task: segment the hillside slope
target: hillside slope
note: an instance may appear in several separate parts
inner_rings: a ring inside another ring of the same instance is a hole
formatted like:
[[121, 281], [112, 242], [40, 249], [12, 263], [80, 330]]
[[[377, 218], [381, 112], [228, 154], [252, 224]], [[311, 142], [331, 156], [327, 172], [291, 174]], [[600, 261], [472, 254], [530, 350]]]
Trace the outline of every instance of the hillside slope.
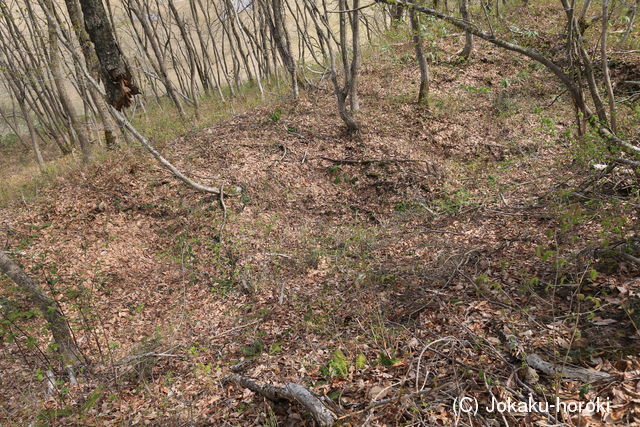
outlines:
[[[429, 110], [414, 103], [419, 78], [410, 43], [394, 40], [382, 42], [363, 63], [361, 122], [365, 127], [357, 136], [344, 133], [329, 86], [322, 83], [295, 103], [283, 98], [232, 117], [206, 129], [167, 142], [162, 151], [188, 173], [204, 182], [243, 187], [242, 195], [220, 200], [188, 190], [157, 165], [124, 152], [52, 185], [42, 197], [27, 206], [10, 206], [0, 210], [0, 228], [29, 272], [47, 281], [76, 327], [77, 340], [92, 361], [94, 372], [62, 398], [45, 399], [37, 351], [29, 351], [24, 336], [17, 343], [1, 342], [3, 418], [19, 423], [35, 420], [67, 424], [128, 424], [299, 425], [312, 422], [301, 407], [275, 404], [225, 380], [231, 365], [252, 359], [244, 374], [268, 383], [298, 382], [330, 397], [341, 409], [345, 425], [372, 425], [480, 423], [454, 414], [454, 399], [469, 395], [488, 405], [492, 398], [520, 400], [533, 392], [536, 399], [611, 399], [608, 414], [479, 414], [487, 423], [581, 422], [637, 422], [638, 336], [629, 307], [640, 284], [635, 266], [598, 253], [601, 243], [633, 235], [638, 213], [624, 189], [627, 175], [601, 179], [596, 173], [587, 188], [589, 168], [575, 159], [580, 146], [570, 137], [573, 113], [558, 84], [541, 68], [480, 42], [474, 60], [463, 64], [445, 53], [456, 51], [451, 45], [436, 51]], [[612, 373], [617, 381], [600, 386], [536, 375], [517, 358], [534, 353], [553, 363], [569, 363]], [[37, 340], [38, 322], [27, 323]]]

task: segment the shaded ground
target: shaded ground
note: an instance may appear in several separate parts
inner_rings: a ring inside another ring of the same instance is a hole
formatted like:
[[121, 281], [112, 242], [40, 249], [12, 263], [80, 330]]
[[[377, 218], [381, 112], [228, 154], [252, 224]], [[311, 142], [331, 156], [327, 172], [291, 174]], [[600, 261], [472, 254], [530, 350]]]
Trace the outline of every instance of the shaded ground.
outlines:
[[[591, 172], [575, 158], [582, 148], [571, 138], [572, 112], [559, 86], [543, 69], [483, 44], [470, 64], [458, 64], [442, 50], [436, 50], [430, 110], [413, 103], [419, 78], [410, 44], [385, 42], [365, 60], [361, 90], [363, 132], [346, 136], [338, 119], [330, 89], [322, 84], [295, 104], [285, 99], [230, 117], [228, 121], [169, 142], [162, 150], [199, 180], [243, 188], [242, 196], [225, 199], [226, 212], [217, 199], [189, 191], [158, 166], [123, 153], [53, 185], [47, 194], [26, 207], [14, 206], [0, 210], [0, 226], [7, 244], [31, 273], [44, 279], [75, 323], [78, 342], [94, 363], [94, 375], [62, 397], [32, 403], [45, 395], [39, 355], [19, 332], [16, 343], [2, 342], [2, 416], [17, 422], [36, 419], [64, 424], [152, 423], [157, 424], [298, 425], [311, 422], [300, 407], [271, 404], [259, 396], [223, 381], [231, 364], [253, 358], [245, 373], [266, 382], [296, 381], [330, 396], [344, 411], [344, 424], [472, 424], [471, 418], [456, 418], [452, 402], [460, 396], [520, 400], [532, 392], [537, 399], [587, 400], [599, 396], [612, 402], [609, 414], [555, 414], [546, 421], [633, 423], [638, 415], [638, 337], [632, 307], [639, 284], [634, 267], [597, 251], [604, 244], [636, 235], [637, 207], [620, 189], [630, 179], [620, 175], [575, 191]], [[513, 334], [524, 353], [536, 353], [550, 361], [600, 369], [616, 375], [615, 383], [590, 386], [531, 374], [507, 341]], [[546, 418], [540, 415], [480, 413], [488, 423], [534, 423]], [[152, 352], [166, 354], [118, 365], [124, 357]], [[39, 323], [21, 319], [28, 334], [38, 337]], [[394, 397], [387, 404], [369, 408], [371, 401]], [[434, 391], [401, 399], [402, 395], [430, 388]]]

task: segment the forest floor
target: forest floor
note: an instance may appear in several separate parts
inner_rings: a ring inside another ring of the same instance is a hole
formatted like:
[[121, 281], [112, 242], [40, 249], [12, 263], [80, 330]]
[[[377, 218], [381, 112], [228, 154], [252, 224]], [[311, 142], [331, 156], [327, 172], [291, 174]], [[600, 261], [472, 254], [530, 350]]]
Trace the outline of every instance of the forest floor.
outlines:
[[[161, 144], [163, 153], [192, 176], [207, 183], [242, 188], [241, 196], [220, 199], [187, 189], [160, 166], [136, 152], [126, 149], [71, 175], [55, 180], [34, 200], [0, 207], [0, 229], [4, 246], [57, 297], [93, 367], [78, 384], [47, 398], [42, 356], [33, 346], [46, 347], [40, 319], [32, 319], [26, 300], [12, 302], [24, 314], [11, 319], [15, 340], [1, 340], [1, 417], [6, 423], [203, 425], [300, 425], [312, 423], [302, 406], [274, 403], [226, 380], [230, 366], [249, 359], [242, 373], [265, 383], [297, 382], [330, 397], [340, 409], [342, 425], [475, 425], [567, 423], [571, 425], [628, 424], [640, 422], [640, 339], [634, 307], [640, 304], [638, 268], [603, 248], [637, 235], [637, 178], [621, 170], [604, 177], [587, 164], [593, 147], [573, 139], [573, 110], [560, 85], [537, 65], [479, 42], [473, 59], [462, 64], [453, 54], [460, 40], [439, 27], [441, 37], [433, 51], [430, 108], [415, 103], [419, 77], [411, 44], [394, 37], [379, 42], [363, 61], [361, 84], [362, 110], [356, 114], [364, 129], [356, 135], [346, 134], [337, 114], [331, 87], [323, 82], [294, 101], [282, 97]], [[488, 413], [492, 399], [523, 401], [531, 394], [536, 401], [586, 402], [597, 398], [610, 403], [606, 412]], [[593, 384], [545, 375], [528, 367], [521, 359], [533, 353], [552, 363], [608, 372], [613, 381]], [[477, 398], [479, 415], [456, 414], [454, 402], [464, 396]], [[0, 302], [7, 304], [10, 288], [4, 285]]]

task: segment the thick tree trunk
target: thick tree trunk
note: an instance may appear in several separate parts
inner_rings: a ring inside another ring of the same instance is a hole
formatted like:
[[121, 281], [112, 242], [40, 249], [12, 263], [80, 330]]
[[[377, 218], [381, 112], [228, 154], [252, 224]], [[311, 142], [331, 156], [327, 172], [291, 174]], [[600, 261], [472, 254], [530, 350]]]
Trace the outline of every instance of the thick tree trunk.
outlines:
[[[465, 43], [464, 47], [460, 53], [461, 57], [466, 60], [470, 58], [473, 50], [473, 34], [469, 31], [465, 31]], [[460, 12], [463, 20], [470, 24], [470, 17], [468, 11], [468, 0], [460, 0]]]
[[[91, 44], [90, 38], [85, 28], [81, 11], [79, 5], [78, 0], [65, 0], [65, 3], [72, 27], [79, 41], [85, 62], [87, 68], [90, 74], [95, 80], [100, 81], [100, 70], [99, 61]], [[115, 133], [115, 127], [108, 111], [108, 108], [105, 100], [96, 89], [89, 85], [88, 89], [95, 104], [101, 121], [103, 125], [105, 143], [108, 149], [112, 149], [116, 147], [118, 143]]]
[[33, 304], [40, 311], [47, 322], [50, 329], [59, 354], [65, 366], [77, 366], [83, 364], [83, 357], [74, 340], [67, 322], [54, 301], [47, 296], [41, 289], [36, 282], [26, 275], [22, 269], [2, 251], [0, 251], [0, 272], [8, 276], [22, 291], [26, 293]]
[[95, 48], [101, 67], [101, 71], [109, 103], [119, 110], [130, 106], [132, 97], [140, 92], [135, 83], [124, 56], [117, 43], [102, 0], [80, 0], [85, 23], [85, 27]]

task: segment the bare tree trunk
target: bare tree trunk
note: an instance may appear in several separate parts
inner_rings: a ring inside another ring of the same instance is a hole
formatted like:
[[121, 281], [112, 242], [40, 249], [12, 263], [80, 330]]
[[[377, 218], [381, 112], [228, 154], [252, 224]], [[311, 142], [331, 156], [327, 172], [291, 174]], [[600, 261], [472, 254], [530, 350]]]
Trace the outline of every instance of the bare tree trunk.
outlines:
[[44, 170], [44, 160], [42, 156], [40, 147], [37, 139], [37, 135], [35, 131], [33, 122], [29, 116], [25, 103], [24, 89], [15, 84], [15, 82], [11, 79], [7, 79], [7, 83], [17, 97], [17, 102], [30, 136], [32, 146], [39, 169], [42, 171]]
[[72, 129], [78, 139], [82, 153], [83, 161], [88, 162], [91, 156], [91, 147], [85, 131], [79, 121], [73, 104], [66, 90], [61, 70], [61, 60], [57, 35], [53, 4], [52, 0], [45, 0], [47, 20], [49, 43], [49, 66], [58, 94], [61, 104], [67, 115]]
[[637, 12], [638, 8], [640, 4], [640, 0], [636, 0], [632, 7], [631, 8], [629, 15], [629, 22], [626, 30], [625, 31], [624, 35], [620, 41], [620, 45], [623, 45], [626, 41], [629, 35], [632, 31], [634, 25]]
[[390, 5], [391, 22], [393, 27], [395, 27], [399, 26], [403, 19], [404, 12], [404, 8], [406, 8], [402, 5], [392, 5], [391, 7]]
[[28, 129], [29, 134], [37, 163], [40, 170], [44, 172], [45, 165], [44, 161], [38, 141], [36, 132], [35, 131], [33, 123], [29, 117], [28, 118], [28, 113], [22, 100], [18, 100], [18, 103]]
[[265, 14], [272, 33], [273, 39], [283, 62], [291, 78], [292, 90], [293, 97], [297, 99], [299, 92], [297, 71], [295, 61], [293, 57], [283, 18], [283, 9], [281, 0], [271, 0], [271, 14], [266, 6]]
[[64, 366], [77, 366], [84, 363], [82, 354], [78, 348], [73, 337], [66, 320], [58, 308], [56, 303], [43, 292], [36, 282], [26, 275], [22, 269], [2, 251], [0, 251], [0, 271], [9, 277], [21, 290], [27, 294], [30, 300], [38, 309], [46, 320], [56, 345], [58, 354], [60, 355]]
[[418, 103], [428, 105], [429, 83], [429, 72], [428, 65], [424, 53], [422, 31], [419, 19], [414, 9], [410, 9], [410, 17], [414, 43], [416, 52], [416, 58], [419, 65], [421, 77], [418, 99]]
[[100, 64], [107, 96], [109, 103], [119, 110], [130, 106], [132, 97], [140, 92], [133, 79], [125, 58], [117, 44], [112, 27], [103, 4], [101, 0], [80, 0], [86, 29], [94, 45]]
[[353, 2], [352, 23], [351, 21], [352, 29], [352, 59], [350, 73], [351, 74], [349, 91], [350, 97], [350, 107], [352, 112], [360, 110], [360, 107], [358, 94], [359, 70], [361, 61], [360, 48], [360, 18], [358, 9], [360, 4], [359, 0], [354, 0]]
[[195, 88], [196, 83], [195, 74], [197, 73], [202, 83], [204, 93], [208, 92], [209, 88], [208, 79], [203, 76], [203, 71], [193, 46], [192, 38], [190, 37], [185, 25], [176, 8], [173, 0], [168, 0], [168, 5], [179, 31], [186, 49], [186, 55], [190, 70], [191, 78], [190, 86], [197, 117], [199, 114], [199, 107], [197, 99], [198, 95]]
[[[336, 59], [333, 46], [335, 41], [330, 38], [331, 34], [331, 28], [326, 17], [326, 3], [322, 3], [325, 8], [324, 15], [320, 12], [314, 2], [310, 0], [306, 0], [306, 5], [310, 12], [319, 38], [324, 40], [329, 61], [329, 70], [337, 101], [338, 112], [350, 132], [354, 132], [360, 130], [360, 125], [353, 117], [346, 107], [346, 101], [349, 94], [351, 81], [350, 77], [351, 71], [348, 65], [344, 63], [345, 74], [345, 83], [343, 87], [339, 86]], [[345, 54], [343, 47], [347, 44], [346, 35], [346, 26], [342, 22], [341, 27], [340, 47], [343, 58]], [[340, 0], [340, 5], [342, 11], [344, 7], [345, 0]], [[325, 28], [326, 33], [322, 30], [321, 25]], [[345, 18], [341, 15], [341, 21]]]
[[[186, 115], [182, 105], [179, 99], [174, 86], [170, 79], [164, 62], [164, 58], [155, 36], [149, 24], [148, 13], [143, 10], [138, 0], [131, 0], [127, 2], [130, 8], [137, 17], [141, 24], [144, 32], [150, 44], [155, 56], [158, 72], [167, 92], [167, 94], [176, 107], [182, 119], [186, 119]], [[134, 1], [135, 5], [131, 5], [132, 1]]]
[[[71, 25], [78, 39], [85, 61], [88, 70], [91, 76], [98, 81], [100, 80], [99, 63], [87, 32], [84, 25], [79, 5], [78, 0], [65, 0], [65, 4], [70, 19]], [[106, 148], [111, 149], [116, 147], [118, 143], [115, 133], [115, 128], [109, 114], [106, 102], [102, 96], [90, 84], [88, 90], [98, 110], [98, 114], [103, 125]]]
[[609, 71], [607, 49], [607, 42], [609, 19], [608, 0], [602, 0], [602, 22], [601, 45], [601, 52], [602, 68], [609, 107], [609, 118], [612, 132], [617, 134], [617, 125], [615, 100]]
[[[461, 57], [466, 60], [470, 58], [473, 50], [473, 34], [469, 31], [465, 31], [465, 43], [464, 47], [460, 53]], [[471, 25], [468, 9], [468, 0], [460, 0], [460, 12], [463, 20]]]

